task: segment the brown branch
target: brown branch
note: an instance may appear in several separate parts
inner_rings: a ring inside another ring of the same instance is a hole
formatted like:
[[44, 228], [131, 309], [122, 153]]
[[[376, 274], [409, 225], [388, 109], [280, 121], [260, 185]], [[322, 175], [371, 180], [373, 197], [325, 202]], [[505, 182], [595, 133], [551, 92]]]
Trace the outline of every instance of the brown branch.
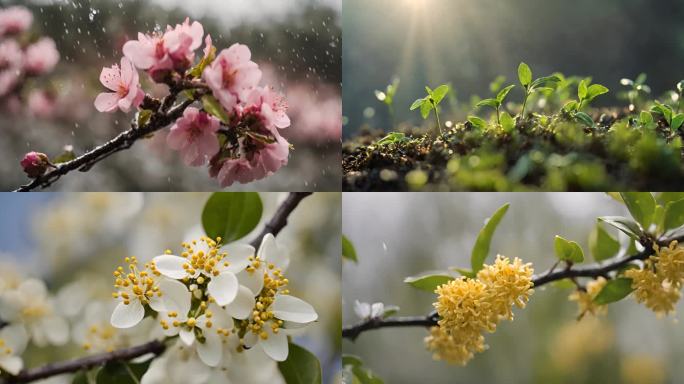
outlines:
[[166, 348], [163, 342], [156, 340], [144, 344], [111, 352], [94, 355], [83, 358], [67, 361], [48, 364], [37, 368], [24, 370], [17, 375], [8, 378], [3, 382], [7, 384], [22, 383], [26, 383], [66, 373], [72, 373], [97, 367], [113, 361], [127, 361], [151, 353], [157, 356], [164, 352]]
[[[597, 263], [590, 265], [577, 268], [569, 267], [555, 271], [556, 264], [549, 270], [539, 275], [534, 275], [532, 279], [533, 287], [539, 287], [552, 282], [562, 280], [567, 278], [571, 279], [575, 279], [579, 277], [588, 277], [593, 278], [602, 277], [608, 277], [610, 272], [616, 271], [626, 266], [635, 261], [644, 260], [655, 253], [652, 246], [645, 245], [645, 249], [639, 253], [626, 257], [616, 257], [607, 261], [606, 263]], [[371, 330], [392, 327], [408, 327], [412, 326], [429, 327], [437, 325], [439, 318], [435, 310], [426, 316], [394, 317], [390, 317], [385, 319], [379, 318], [371, 318], [351, 326], [343, 327], [342, 333], [342, 337], [354, 341], [361, 333]], [[684, 236], [680, 236], [669, 239], [660, 240], [657, 243], [662, 246], [666, 246], [672, 241], [684, 241]]]
[[[188, 88], [178, 87], [172, 87], [170, 94], [164, 98], [159, 108], [151, 117], [148, 123], [141, 127], [137, 127], [135, 121], [130, 129], [121, 133], [109, 141], [70, 161], [58, 164], [41, 176], [32, 180], [29, 184], [24, 185], [13, 192], [25, 192], [37, 189], [43, 189], [49, 187], [67, 173], [77, 170], [84, 172], [89, 171], [95, 164], [116, 153], [130, 148], [135, 142], [169, 125], [177, 119], [181, 117], [186, 108], [195, 101], [189, 99], [170, 109], [181, 91]], [[197, 91], [199, 97], [205, 90]]]
[[269, 233], [273, 234], [275, 236], [287, 225], [287, 221], [289, 216], [302, 200], [312, 194], [312, 192], [291, 192], [283, 203], [279, 207], [276, 212], [266, 225], [258, 236], [250, 243], [254, 248], [258, 248], [264, 236]]
[[[153, 341], [145, 344], [134, 347], [119, 350], [109, 353], [105, 353], [68, 361], [48, 364], [44, 366], [32, 369], [24, 370], [17, 375], [7, 378], [5, 382], [0, 380], [1, 384], [25, 383], [65, 373], [71, 373], [89, 369], [100, 366], [112, 361], [125, 361], [150, 353], [157, 355], [163, 353], [166, 347], [162, 341]], [[312, 194], [309, 192], [292, 192], [280, 206], [266, 225], [260, 234], [252, 243], [255, 247], [259, 245], [261, 241], [266, 234], [271, 233], [275, 236], [287, 225], [288, 217], [303, 199]]]

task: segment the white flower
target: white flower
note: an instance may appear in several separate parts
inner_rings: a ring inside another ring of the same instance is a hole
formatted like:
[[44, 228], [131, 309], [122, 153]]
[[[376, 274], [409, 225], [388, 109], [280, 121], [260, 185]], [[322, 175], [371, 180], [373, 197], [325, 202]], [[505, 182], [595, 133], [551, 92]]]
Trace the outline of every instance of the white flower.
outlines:
[[233, 320], [220, 306], [213, 302], [201, 301], [196, 308], [192, 308], [192, 295], [184, 284], [174, 280], [162, 281], [167, 312], [159, 312], [159, 321], [166, 336], [179, 336], [182, 342], [188, 347], [195, 346], [200, 359], [208, 366], [214, 367], [219, 365], [223, 356], [223, 342], [233, 328]]
[[[284, 361], [288, 354], [288, 342], [287, 338], [288, 328], [298, 328], [305, 324], [315, 321], [319, 317], [311, 305], [300, 299], [289, 295], [289, 290], [284, 288], [289, 282], [282, 273], [289, 263], [286, 251], [279, 247], [273, 235], [269, 234], [264, 237], [258, 253], [251, 266], [241, 273], [240, 282], [246, 283], [243, 289], [248, 293], [254, 292], [256, 296], [253, 307], [245, 311], [244, 305], [249, 301], [237, 300], [225, 309], [230, 313], [248, 313], [247, 321], [243, 326], [246, 332], [242, 343], [248, 348], [259, 346], [268, 356], [277, 361]], [[240, 317], [232, 315], [240, 320]]]
[[374, 303], [371, 305], [370, 303], [360, 302], [356, 300], [354, 305], [354, 309], [355, 313], [360, 319], [365, 320], [373, 318], [377, 318], [383, 316], [385, 311], [384, 304], [380, 302]]
[[0, 331], [0, 372], [4, 371], [14, 375], [18, 374], [23, 367], [23, 362], [19, 355], [25, 350], [28, 340], [28, 336], [23, 326], [19, 325], [12, 325], [4, 327]]
[[7, 291], [0, 295], [0, 318], [11, 324], [19, 324], [23, 325], [36, 346], [42, 347], [49, 344], [56, 345], [64, 345], [69, 339], [69, 326], [65, 319], [57, 315], [54, 306], [54, 300], [49, 296], [44, 282], [36, 279], [29, 279], [24, 281], [14, 290]]
[[112, 313], [111, 318], [111, 324], [117, 328], [130, 328], [136, 325], [143, 319], [145, 312], [145, 305], [149, 305], [153, 309], [157, 311], [164, 311], [163, 293], [160, 289], [160, 280], [155, 270], [150, 268], [152, 265], [146, 264], [143, 270], [139, 270], [137, 259], [134, 257], [124, 259], [129, 265], [129, 271], [127, 274], [122, 267], [118, 267], [114, 273], [115, 279], [114, 287], [118, 289], [112, 296], [120, 301]]
[[153, 360], [148, 369], [141, 379], [140, 384], [184, 384], [188, 383], [199, 384], [207, 383], [213, 370], [198, 358], [199, 353], [196, 351], [197, 345], [189, 347], [179, 340], [173, 346], [169, 347], [163, 355]]
[[249, 258], [254, 255], [254, 248], [244, 244], [236, 244], [218, 248], [219, 244], [206, 236], [188, 243], [182, 243], [185, 250], [180, 257], [169, 254], [161, 255], [154, 258], [153, 262], [157, 270], [164, 276], [178, 280], [186, 278], [195, 279], [200, 284], [204, 284], [207, 279], [209, 280], [207, 287], [209, 293], [215, 299], [217, 304], [223, 306], [232, 302], [238, 294], [239, 286], [236, 275], [250, 264]]

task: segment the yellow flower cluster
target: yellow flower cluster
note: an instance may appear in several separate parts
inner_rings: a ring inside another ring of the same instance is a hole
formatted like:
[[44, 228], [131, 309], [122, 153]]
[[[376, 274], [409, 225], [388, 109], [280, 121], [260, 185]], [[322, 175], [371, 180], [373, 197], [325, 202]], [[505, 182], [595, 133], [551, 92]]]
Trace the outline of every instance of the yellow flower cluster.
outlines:
[[680, 290], [684, 281], [684, 248], [679, 247], [677, 242], [673, 241], [668, 247], [660, 247], [654, 245], [655, 254], [645, 261], [643, 269], [631, 269], [625, 272], [625, 276], [633, 280], [634, 295], [637, 301], [645, 305], [660, 317], [674, 311], [675, 305], [681, 296]]
[[589, 313], [593, 315], [604, 315], [607, 311], [606, 306], [597, 304], [593, 301], [606, 284], [607, 280], [602, 277], [600, 277], [587, 283], [586, 290], [577, 290], [569, 295], [569, 300], [577, 302], [579, 310], [578, 317], [580, 320], [585, 314]]
[[521, 309], [525, 306], [532, 291], [532, 278], [533, 270], [530, 263], [524, 264], [516, 257], [511, 264], [508, 257], [498, 256], [493, 265], [487, 265], [479, 271], [475, 279], [461, 277], [440, 286], [435, 291], [438, 295], [438, 300], [434, 305], [440, 317], [437, 327], [432, 327], [429, 336], [425, 338], [426, 345], [436, 360], [444, 360], [451, 363], [464, 365], [477, 353], [485, 350], [483, 331], [494, 332], [500, 319], [513, 319], [512, 308], [514, 304]]

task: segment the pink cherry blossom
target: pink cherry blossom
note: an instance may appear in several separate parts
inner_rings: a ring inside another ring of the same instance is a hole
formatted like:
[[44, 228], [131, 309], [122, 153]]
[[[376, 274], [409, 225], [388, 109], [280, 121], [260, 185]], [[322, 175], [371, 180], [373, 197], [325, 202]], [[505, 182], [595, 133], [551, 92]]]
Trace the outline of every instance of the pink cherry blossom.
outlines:
[[221, 187], [226, 188], [237, 182], [244, 184], [257, 180], [256, 171], [247, 159], [243, 157], [236, 159], [228, 159], [223, 162], [218, 170], [210, 171], [210, 175], [217, 178]]
[[23, 158], [20, 162], [20, 164], [27, 175], [32, 178], [36, 178], [42, 176], [50, 165], [49, 159], [45, 154], [37, 152], [28, 152]]
[[0, 36], [12, 34], [17, 34], [25, 31], [29, 29], [33, 21], [32, 13], [26, 8], [21, 6], [13, 6], [0, 11]]
[[200, 166], [206, 164], [219, 150], [219, 143], [216, 134], [220, 126], [219, 120], [193, 107], [188, 107], [184, 112], [183, 117], [177, 120], [167, 137], [167, 143], [173, 149], [180, 151], [184, 161], [187, 165], [194, 166]]
[[25, 68], [27, 73], [31, 75], [41, 75], [52, 71], [58, 62], [60, 58], [59, 52], [58, 52], [54, 41], [50, 38], [43, 38], [27, 48], [25, 59]]
[[283, 129], [290, 126], [290, 119], [287, 114], [287, 103], [282, 95], [278, 93], [271, 87], [257, 87], [252, 90], [245, 101], [247, 105], [256, 107], [260, 113], [265, 127], [273, 132], [277, 129]]
[[261, 78], [262, 73], [257, 64], [251, 60], [251, 52], [247, 46], [239, 44], [234, 44], [229, 48], [220, 52], [211, 65], [204, 69], [203, 77], [207, 84], [211, 89], [214, 95], [221, 103], [223, 107], [229, 111], [233, 109], [239, 101], [246, 99], [250, 91], [257, 86]]
[[204, 30], [202, 25], [196, 21], [191, 24], [187, 18], [184, 23], [176, 26], [175, 28], [168, 27], [164, 36], [165, 46], [169, 55], [174, 62], [174, 67], [179, 70], [188, 69], [194, 60], [194, 51], [198, 49], [201, 45], [204, 34]]
[[215, 48], [213, 45], [212, 39], [210, 35], [207, 35], [205, 39], [205, 47], [203, 51], [205, 60], [208, 59], [211, 53]]
[[110, 68], [103, 68], [100, 77], [100, 82], [114, 93], [103, 93], [99, 94], [95, 101], [95, 106], [98, 111], [103, 112], [113, 112], [118, 108], [124, 112], [129, 112], [132, 107], [137, 108], [141, 103], [145, 95], [140, 86], [139, 79], [139, 75], [128, 58], [124, 57], [121, 60], [121, 69], [116, 65]]
[[173, 62], [168, 54], [168, 50], [166, 49], [164, 37], [160, 35], [149, 36], [141, 33], [138, 33], [138, 40], [131, 40], [124, 44], [123, 49], [124, 54], [137, 68], [147, 70], [152, 76], [155, 72], [169, 70], [173, 68]]
[[44, 119], [48, 119], [54, 116], [57, 104], [57, 99], [52, 93], [44, 90], [35, 90], [30, 93], [28, 99], [28, 109], [33, 116]]
[[24, 58], [24, 55], [20, 46], [15, 40], [7, 40], [0, 42], [0, 70], [11, 68], [18, 68], [22, 66]]
[[21, 77], [21, 73], [20, 69], [12, 68], [8, 69], [0, 72], [0, 96], [4, 96], [8, 94], [14, 90], [18, 83]]
[[263, 178], [271, 175], [277, 171], [288, 163], [289, 149], [289, 143], [276, 132], [275, 137], [276, 141], [274, 143], [268, 144], [253, 154], [250, 163], [258, 172], [255, 172], [260, 176], [257, 178]]

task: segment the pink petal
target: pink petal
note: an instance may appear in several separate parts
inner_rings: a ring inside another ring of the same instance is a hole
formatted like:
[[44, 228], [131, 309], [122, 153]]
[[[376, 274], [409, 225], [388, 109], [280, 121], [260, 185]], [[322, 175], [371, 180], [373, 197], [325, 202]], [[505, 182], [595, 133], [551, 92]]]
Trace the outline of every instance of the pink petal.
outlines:
[[116, 110], [119, 99], [118, 95], [114, 93], [102, 93], [97, 96], [94, 104], [96, 109], [100, 112], [112, 112]]
[[187, 137], [184, 130], [180, 129], [178, 125], [174, 125], [171, 129], [167, 137], [167, 143], [172, 149], [177, 150], [182, 149], [187, 141]]
[[134, 68], [132, 63], [127, 57], [121, 57], [121, 81], [125, 84], [130, 86], [134, 77]]
[[116, 92], [118, 88], [121, 81], [120, 70], [115, 66], [111, 68], [103, 68], [100, 76], [100, 80], [103, 85], [109, 89]]
[[155, 62], [152, 49], [153, 50], [154, 48], [148, 38], [144, 44], [142, 41], [128, 41], [123, 47], [123, 54], [129, 59], [139, 68], [144, 70], [150, 68]]

